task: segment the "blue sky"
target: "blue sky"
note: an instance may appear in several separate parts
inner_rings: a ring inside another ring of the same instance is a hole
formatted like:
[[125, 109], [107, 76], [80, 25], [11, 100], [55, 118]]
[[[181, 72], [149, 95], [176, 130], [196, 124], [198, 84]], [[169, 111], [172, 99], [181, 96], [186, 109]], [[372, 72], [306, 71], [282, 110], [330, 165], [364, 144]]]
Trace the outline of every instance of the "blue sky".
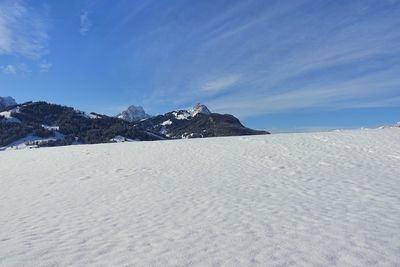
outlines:
[[176, 108], [186, 108], [197, 102], [205, 103], [212, 111], [237, 115], [247, 126], [282, 131], [361, 127], [371, 127], [400, 122], [400, 0], [360, 1], [298, 0], [294, 1], [242, 0], [185, 1], [177, 0], [125, 0], [120, 1], [90, 0], [63, 1], [43, 0], [0, 0], [0, 96], [14, 96], [18, 102], [40, 100], [72, 106], [85, 111], [92, 111], [113, 115], [131, 104], [142, 105], [149, 114], [163, 113]]

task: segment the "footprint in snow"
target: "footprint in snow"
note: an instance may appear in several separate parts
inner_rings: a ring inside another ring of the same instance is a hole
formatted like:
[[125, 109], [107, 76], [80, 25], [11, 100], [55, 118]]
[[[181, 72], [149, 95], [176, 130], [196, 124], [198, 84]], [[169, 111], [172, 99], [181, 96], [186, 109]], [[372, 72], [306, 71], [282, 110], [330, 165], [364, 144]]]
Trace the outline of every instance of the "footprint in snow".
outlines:
[[330, 166], [330, 164], [325, 162], [319, 162], [320, 165], [325, 166]]
[[85, 176], [79, 179], [81, 180], [79, 181], [83, 181], [88, 180], [92, 178], [91, 176]]

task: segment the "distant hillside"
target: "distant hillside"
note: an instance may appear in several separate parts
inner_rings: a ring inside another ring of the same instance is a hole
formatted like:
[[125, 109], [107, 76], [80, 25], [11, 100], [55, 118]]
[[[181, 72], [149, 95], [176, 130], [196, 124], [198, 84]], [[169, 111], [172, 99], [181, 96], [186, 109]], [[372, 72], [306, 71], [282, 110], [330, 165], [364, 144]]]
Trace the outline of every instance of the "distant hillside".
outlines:
[[198, 104], [188, 110], [181, 110], [169, 112], [163, 115], [160, 115], [136, 122], [135, 127], [162, 134], [169, 138], [175, 139], [186, 138], [199, 138], [206, 137], [229, 136], [251, 135], [268, 134], [268, 132], [250, 129], [243, 126], [237, 118], [231, 115], [225, 114], [212, 113], [206, 106]]
[[[77, 144], [89, 144], [110, 142], [111, 139], [118, 135], [134, 140], [141, 140], [145, 141], [154, 140], [161, 140], [165, 137], [143, 131], [136, 130], [132, 124], [123, 120], [93, 113], [88, 114], [81, 112], [69, 107], [41, 102], [35, 102], [16, 106], [10, 110], [4, 111], [0, 113], [0, 147], [9, 145], [28, 135], [41, 138], [48, 141], [38, 140], [28, 145], [37, 146], [53, 146]], [[57, 134], [60, 138], [55, 138]]]
[[78, 144], [88, 144], [131, 141], [147, 141], [171, 139], [207, 137], [262, 134], [269, 134], [264, 131], [257, 131], [244, 127], [237, 118], [231, 115], [223, 115], [209, 112], [205, 106], [196, 106], [188, 111], [184, 110], [169, 112], [163, 115], [151, 117], [146, 114], [149, 118], [131, 122], [119, 118], [93, 113], [87, 113], [79, 111], [73, 108], [44, 102], [27, 102], [27, 103], [5, 107], [0, 113], [0, 149], [49, 146], [56, 146]]

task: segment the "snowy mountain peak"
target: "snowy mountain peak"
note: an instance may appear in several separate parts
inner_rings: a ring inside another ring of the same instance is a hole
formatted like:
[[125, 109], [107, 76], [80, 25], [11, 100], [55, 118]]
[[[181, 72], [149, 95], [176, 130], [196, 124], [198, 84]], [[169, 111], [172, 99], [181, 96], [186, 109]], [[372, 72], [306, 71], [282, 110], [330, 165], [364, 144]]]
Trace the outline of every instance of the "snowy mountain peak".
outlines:
[[199, 113], [200, 113], [208, 115], [212, 113], [211, 112], [206, 106], [199, 103], [198, 103], [195, 105], [190, 109], [187, 111], [189, 112], [192, 117], [193, 115], [193, 117]]
[[11, 97], [0, 97], [0, 108], [3, 108], [15, 105], [17, 104], [15, 100]]
[[124, 111], [117, 115], [118, 118], [131, 122], [138, 121], [152, 117], [146, 113], [145, 112], [143, 108], [144, 107], [131, 105], [128, 109]]

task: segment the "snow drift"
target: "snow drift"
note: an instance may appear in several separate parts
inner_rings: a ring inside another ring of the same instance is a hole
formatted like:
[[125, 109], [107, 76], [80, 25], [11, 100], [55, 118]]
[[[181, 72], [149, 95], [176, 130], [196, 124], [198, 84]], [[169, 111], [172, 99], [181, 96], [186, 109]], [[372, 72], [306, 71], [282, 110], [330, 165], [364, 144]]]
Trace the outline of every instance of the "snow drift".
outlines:
[[400, 128], [323, 133], [290, 134], [168, 141], [74, 146], [18, 151], [7, 151], [0, 153], [0, 266], [7, 266], [233, 266], [398, 266], [400, 262]]

